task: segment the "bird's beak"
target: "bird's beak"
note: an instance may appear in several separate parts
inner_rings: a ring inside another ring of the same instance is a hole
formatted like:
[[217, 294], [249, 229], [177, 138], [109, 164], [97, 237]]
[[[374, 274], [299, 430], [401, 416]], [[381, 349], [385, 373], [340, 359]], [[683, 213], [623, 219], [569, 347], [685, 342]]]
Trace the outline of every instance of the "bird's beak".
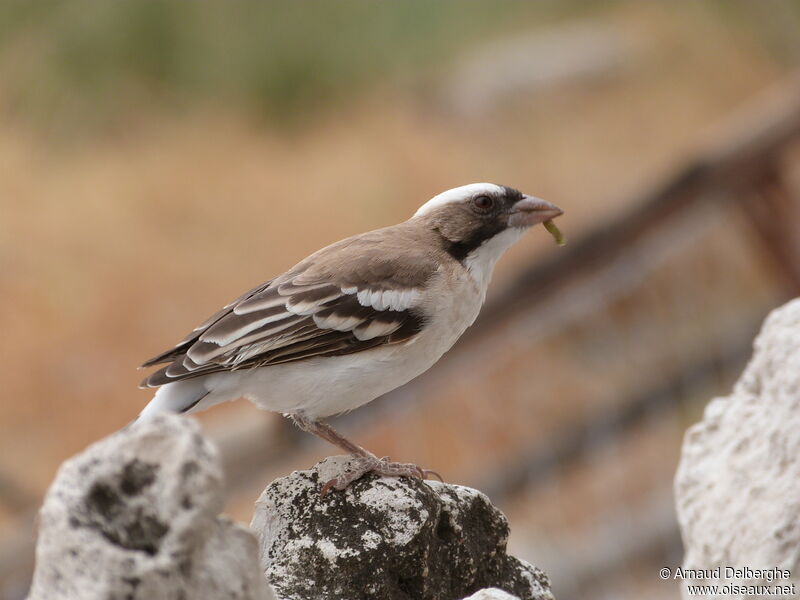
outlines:
[[509, 219], [509, 225], [515, 227], [527, 227], [541, 223], [555, 218], [563, 214], [563, 211], [555, 205], [535, 197], [524, 195], [522, 199], [517, 202], [513, 205]]

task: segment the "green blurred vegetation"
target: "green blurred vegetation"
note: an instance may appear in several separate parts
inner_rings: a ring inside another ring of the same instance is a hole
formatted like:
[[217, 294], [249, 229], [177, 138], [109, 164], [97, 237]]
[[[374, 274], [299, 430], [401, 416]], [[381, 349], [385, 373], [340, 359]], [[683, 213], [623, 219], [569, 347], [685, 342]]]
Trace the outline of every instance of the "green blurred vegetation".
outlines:
[[[625, 1], [573, 0], [394, 0], [322, 0], [199, 2], [176, 0], [79, 0], [61, 3], [54, 0], [5, 0], [0, 3], [0, 111], [57, 130], [67, 126], [86, 128], [151, 108], [181, 110], [204, 104], [221, 104], [278, 123], [293, 124], [347, 103], [375, 81], [394, 85], [399, 91], [412, 85], [425, 88], [441, 65], [457, 52], [514, 30], [543, 27], [563, 17], [602, 14]], [[690, 17], [705, 13], [771, 41], [779, 53], [800, 39], [789, 30], [797, 24], [798, 8], [789, 2], [752, 3], [747, 0], [710, 0], [702, 3], [669, 3]]]
[[295, 117], [308, 110], [321, 110], [344, 102], [371, 81], [400, 78], [409, 73], [423, 74], [457, 49], [525, 21], [549, 18], [565, 11], [556, 2], [404, 0], [400, 2], [302, 0], [286, 2], [192, 2], [157, 0], [46, 2], [15, 0], [0, 3], [0, 90], [3, 109], [42, 119], [79, 116], [90, 121], [144, 103], [180, 108], [201, 101], [242, 104], [247, 109], [270, 119]]

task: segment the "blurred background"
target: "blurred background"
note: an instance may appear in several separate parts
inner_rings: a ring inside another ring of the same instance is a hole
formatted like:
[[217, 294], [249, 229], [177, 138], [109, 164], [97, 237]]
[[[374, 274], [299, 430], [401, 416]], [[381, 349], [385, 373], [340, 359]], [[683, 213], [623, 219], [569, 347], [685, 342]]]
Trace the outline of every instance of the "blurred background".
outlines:
[[[564, 249], [538, 228], [501, 262], [486, 309], [474, 328], [438, 366], [412, 384], [333, 423], [373, 452], [438, 470], [451, 482], [480, 487], [509, 515], [512, 551], [549, 572], [558, 599], [677, 598], [677, 585], [657, 579], [657, 568], [680, 564], [682, 551], [672, 505], [671, 485], [683, 434], [713, 395], [727, 392], [740, 371], [763, 316], [800, 290], [797, 193], [800, 185], [800, 86], [794, 73], [800, 59], [800, 7], [794, 1], [579, 1], [227, 2], [6, 2], [0, 3], [0, 384], [0, 598], [24, 598], [32, 568], [36, 510], [61, 461], [132, 420], [151, 395], [137, 388], [141, 361], [173, 344], [218, 307], [331, 241], [407, 219], [424, 200], [445, 189], [477, 180], [504, 183], [554, 202], [567, 211], [559, 223], [570, 241]], [[282, 418], [237, 401], [199, 416], [221, 446], [228, 471], [229, 514], [248, 522], [255, 499], [269, 481], [336, 451], [289, 426]]]

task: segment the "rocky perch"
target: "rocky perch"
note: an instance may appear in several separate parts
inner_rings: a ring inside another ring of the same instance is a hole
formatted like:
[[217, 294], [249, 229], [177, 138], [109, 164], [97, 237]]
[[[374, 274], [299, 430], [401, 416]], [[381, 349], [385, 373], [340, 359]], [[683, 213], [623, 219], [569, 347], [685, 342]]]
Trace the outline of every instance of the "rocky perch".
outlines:
[[112, 600], [221, 599], [263, 600], [272, 597], [259, 568], [257, 542], [245, 527], [218, 515], [223, 505], [223, 479], [217, 450], [201, 436], [197, 423], [174, 415], [131, 426], [98, 442], [62, 465], [41, 509], [35, 573], [29, 600]]
[[97, 600], [235, 599], [248, 600], [365, 599], [488, 600], [493, 599], [552, 600], [547, 577], [538, 569], [506, 554], [508, 522], [481, 492], [460, 486], [406, 479], [365, 477], [346, 490], [320, 497], [320, 486], [346, 457], [330, 457], [309, 471], [295, 472], [270, 484], [259, 499], [250, 530], [218, 514], [223, 506], [223, 480], [218, 453], [191, 419], [166, 414], [146, 423], [138, 423], [97, 443], [62, 466], [41, 510], [34, 580], [28, 600]]
[[540, 570], [505, 553], [509, 530], [507, 520], [482, 493], [466, 487], [401, 478], [364, 477], [342, 492], [320, 497], [320, 488], [347, 461], [347, 457], [334, 457], [325, 460], [309, 471], [295, 472], [270, 484], [259, 499], [251, 527], [260, 540], [262, 560], [266, 575], [279, 597], [306, 600], [321, 598], [379, 598], [387, 600], [426, 599], [459, 599], [485, 588], [498, 588], [524, 599], [550, 599], [549, 582]]

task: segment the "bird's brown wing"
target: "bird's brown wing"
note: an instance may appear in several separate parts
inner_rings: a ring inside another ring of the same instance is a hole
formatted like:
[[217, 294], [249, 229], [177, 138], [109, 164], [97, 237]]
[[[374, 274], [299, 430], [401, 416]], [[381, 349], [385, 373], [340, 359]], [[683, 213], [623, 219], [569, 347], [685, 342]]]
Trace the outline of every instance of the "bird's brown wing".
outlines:
[[273, 282], [270, 280], [249, 291], [224, 307], [214, 314], [201, 324], [195, 328], [179, 342], [176, 346], [153, 357], [144, 362], [140, 368], [144, 368], [172, 361], [185, 353], [200, 337], [206, 330], [232, 311], [234, 306], [268, 287]]
[[349, 239], [322, 250], [299, 264], [286, 274], [252, 290], [206, 321], [174, 348], [147, 361], [144, 366], [170, 362], [141, 382], [141, 387], [156, 387], [172, 382], [217, 372], [279, 364], [317, 356], [335, 356], [355, 353], [386, 344], [394, 344], [408, 340], [420, 331], [424, 323], [424, 316], [418, 307], [423, 285], [437, 268], [436, 257], [407, 244], [415, 242], [400, 236], [386, 235], [384, 231]]

